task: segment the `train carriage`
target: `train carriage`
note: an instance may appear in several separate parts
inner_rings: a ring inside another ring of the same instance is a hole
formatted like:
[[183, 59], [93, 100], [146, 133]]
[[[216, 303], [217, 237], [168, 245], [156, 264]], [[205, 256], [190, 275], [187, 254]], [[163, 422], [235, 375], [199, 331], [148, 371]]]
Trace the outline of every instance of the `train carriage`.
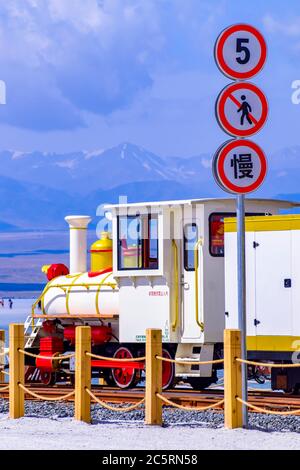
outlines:
[[[299, 362], [300, 356], [300, 314], [299, 310], [300, 300], [300, 214], [289, 215], [276, 215], [268, 217], [247, 217], [245, 222], [246, 230], [246, 278], [247, 292], [246, 301], [247, 323], [247, 347], [249, 359], [283, 364], [282, 368], [271, 368], [271, 381], [272, 389], [281, 389], [289, 392], [300, 388], [300, 375], [299, 368], [284, 368], [285, 363]], [[236, 278], [237, 280], [236, 219], [225, 219], [225, 294], [226, 328], [238, 328], [238, 321]]]
[[[106, 230], [90, 249], [90, 264], [87, 255], [87, 229], [91, 219], [87, 216], [72, 216], [66, 217], [70, 230], [70, 267], [54, 264], [42, 268], [49, 281], [33, 309], [32, 318], [27, 323], [27, 349], [49, 355], [49, 360], [38, 360], [36, 364], [30, 363], [31, 367], [38, 366], [43, 382], [47, 383], [72, 377], [74, 371], [72, 365], [67, 361], [59, 363], [52, 358], [56, 355], [74, 350], [76, 325], [89, 324], [92, 328], [92, 351], [110, 357], [130, 358], [144, 355], [145, 343], [145, 329], [158, 328], [163, 331], [164, 355], [168, 357], [202, 361], [222, 357], [223, 332], [225, 324], [224, 233], [224, 218], [235, 215], [235, 199], [200, 199], [192, 200], [112, 205], [105, 206], [107, 222], [111, 224], [111, 235]], [[210, 365], [188, 365], [164, 363], [163, 384], [166, 389], [177, 381], [186, 381], [196, 388], [201, 389], [216, 381], [216, 370]], [[117, 364], [92, 361], [92, 374], [120, 387], [131, 387], [141, 380], [143, 373], [143, 364], [124, 368]], [[247, 215], [258, 216], [278, 214], [281, 209], [293, 208], [295, 204], [285, 201], [262, 199], [247, 199], [246, 204]], [[38, 314], [36, 306], [41, 301], [42, 312]]]

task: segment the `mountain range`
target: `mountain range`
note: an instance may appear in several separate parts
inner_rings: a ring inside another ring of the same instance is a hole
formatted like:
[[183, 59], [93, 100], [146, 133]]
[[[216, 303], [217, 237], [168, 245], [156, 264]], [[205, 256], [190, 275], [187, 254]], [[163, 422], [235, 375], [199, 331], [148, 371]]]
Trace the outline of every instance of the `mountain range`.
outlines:
[[[161, 157], [141, 147], [129, 143], [125, 143], [106, 150], [84, 151], [62, 154], [57, 153], [6, 151], [0, 152], [0, 230], [29, 229], [54, 229], [65, 227], [64, 216], [71, 213], [86, 213], [95, 216], [96, 208], [102, 203], [117, 203], [120, 196], [127, 196], [129, 202], [225, 196], [214, 182], [211, 171], [211, 156], [207, 154], [184, 158], [176, 157]], [[300, 201], [300, 146], [288, 148], [269, 156], [269, 173], [265, 183], [256, 195], [260, 196], [289, 198], [293, 192], [292, 198]]]

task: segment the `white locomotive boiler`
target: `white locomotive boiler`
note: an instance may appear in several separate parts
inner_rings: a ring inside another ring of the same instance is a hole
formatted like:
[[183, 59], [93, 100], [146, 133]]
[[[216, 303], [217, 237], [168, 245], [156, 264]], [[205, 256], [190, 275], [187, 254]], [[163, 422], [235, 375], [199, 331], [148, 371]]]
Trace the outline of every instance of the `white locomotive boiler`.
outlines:
[[[116, 205], [105, 206], [111, 222], [111, 234], [103, 232], [102, 237], [93, 244], [90, 250], [90, 269], [87, 258], [87, 231], [90, 218], [86, 216], [72, 216], [66, 217], [70, 230], [70, 266], [53, 264], [43, 268], [49, 281], [40, 297], [34, 305], [31, 317], [25, 325], [27, 336], [26, 348], [50, 358], [28, 363], [28, 381], [32, 375], [33, 368], [37, 367], [43, 383], [49, 383], [72, 376], [74, 367], [68, 360], [59, 363], [52, 358], [58, 353], [62, 354], [74, 350], [76, 325], [89, 324], [92, 329], [92, 346], [94, 352], [110, 357], [129, 358], [144, 355], [145, 343], [145, 332], [147, 328], [159, 328], [163, 331], [164, 356], [199, 361], [222, 357], [223, 330], [225, 326], [224, 257], [224, 217], [235, 216], [235, 199], [201, 199], [194, 200]], [[216, 380], [216, 370], [210, 365], [174, 365], [168, 362], [163, 362], [163, 387], [168, 388], [177, 380], [185, 380], [198, 389], [205, 388]], [[133, 386], [141, 379], [144, 365], [138, 362], [128, 367], [121, 367], [113, 362], [92, 361], [93, 375], [104, 378], [108, 384], [114, 384], [123, 388]], [[247, 215], [279, 214], [279, 210], [294, 207], [292, 202], [262, 199], [247, 199], [246, 204]], [[42, 310], [39, 314], [36, 307], [39, 301]]]

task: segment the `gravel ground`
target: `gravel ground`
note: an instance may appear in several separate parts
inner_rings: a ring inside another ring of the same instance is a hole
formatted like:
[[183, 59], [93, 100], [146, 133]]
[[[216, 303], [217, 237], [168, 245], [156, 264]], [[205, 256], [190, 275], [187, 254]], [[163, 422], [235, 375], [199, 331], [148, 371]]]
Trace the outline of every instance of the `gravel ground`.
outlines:
[[[163, 413], [164, 427], [181, 426], [200, 427], [214, 429], [219, 429], [223, 428], [224, 424], [223, 414], [214, 411], [198, 412], [183, 411], [178, 409], [164, 408]], [[249, 429], [258, 430], [268, 432], [294, 432], [300, 434], [300, 416], [280, 416], [263, 414], [249, 413]], [[56, 420], [62, 418], [73, 418], [74, 414], [74, 405], [70, 403], [54, 402], [47, 402], [25, 401], [25, 416], [32, 418], [47, 418], [51, 420]], [[98, 405], [92, 405], [91, 409], [91, 413], [93, 424], [127, 422], [142, 424], [144, 419], [144, 407], [139, 409], [124, 413], [119, 413], [107, 410]], [[0, 416], [8, 413], [8, 401], [0, 398]]]
[[127, 413], [115, 413], [105, 410], [98, 405], [92, 405], [92, 426], [73, 420], [74, 408], [73, 404], [46, 402], [25, 401], [25, 417], [17, 420], [9, 420], [8, 415], [8, 401], [0, 399], [0, 432], [3, 437], [0, 441], [0, 449], [83, 449], [129, 450], [146, 449], [163, 450], [168, 449], [179, 450], [214, 449], [300, 449], [300, 417], [287, 416], [283, 417], [264, 415], [250, 414], [250, 430], [237, 429], [231, 431], [223, 428], [223, 415], [214, 411], [206, 412], [188, 412], [172, 409], [164, 409], [164, 426], [145, 426], [143, 422], [144, 416], [144, 409], [137, 410]]
[[172, 450], [176, 451], [183, 450], [191, 451], [205, 449], [209, 450], [223, 449], [242, 450], [247, 449], [258, 450], [274, 449], [279, 450], [300, 450], [300, 434], [288, 432], [283, 433], [275, 432], [262, 432], [258, 430], [245, 430], [241, 429], [227, 430], [222, 427], [216, 429], [197, 427], [180, 423], [166, 427], [146, 426], [140, 421], [126, 421], [98, 423], [90, 425], [76, 421], [71, 418], [50, 418], [27, 417], [15, 420], [11, 420], [4, 413], [0, 417], [0, 431], [1, 435], [0, 450], [60, 450], [64, 449], [75, 450], [137, 450], [141, 449], [152, 450]]

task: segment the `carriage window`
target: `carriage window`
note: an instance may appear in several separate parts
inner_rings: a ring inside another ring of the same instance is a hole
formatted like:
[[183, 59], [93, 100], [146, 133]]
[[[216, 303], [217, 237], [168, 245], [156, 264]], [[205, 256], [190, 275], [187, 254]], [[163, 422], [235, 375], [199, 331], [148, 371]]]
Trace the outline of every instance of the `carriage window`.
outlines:
[[156, 215], [138, 215], [134, 216], [118, 216], [118, 270], [135, 269], [158, 269], [158, 219]]
[[154, 269], [158, 269], [158, 221], [157, 217], [155, 218], [151, 217], [149, 220], [149, 256], [147, 257], [146, 255], [146, 260], [148, 259], [148, 265], [147, 267]]
[[[210, 215], [209, 220], [209, 249], [211, 256], [218, 257], [224, 257], [224, 218], [236, 217], [236, 213], [215, 213]], [[246, 213], [245, 216], [258, 216], [265, 215], [264, 213]]]
[[234, 217], [237, 215], [234, 213], [219, 213], [217, 214], [211, 214], [209, 218], [209, 248], [211, 256], [220, 257], [224, 257], [224, 217]]
[[194, 223], [190, 223], [192, 224], [186, 224], [184, 227], [184, 267], [186, 271], [194, 271], [195, 268], [194, 263], [194, 254], [195, 244], [197, 243], [198, 239], [198, 229], [196, 224]]

